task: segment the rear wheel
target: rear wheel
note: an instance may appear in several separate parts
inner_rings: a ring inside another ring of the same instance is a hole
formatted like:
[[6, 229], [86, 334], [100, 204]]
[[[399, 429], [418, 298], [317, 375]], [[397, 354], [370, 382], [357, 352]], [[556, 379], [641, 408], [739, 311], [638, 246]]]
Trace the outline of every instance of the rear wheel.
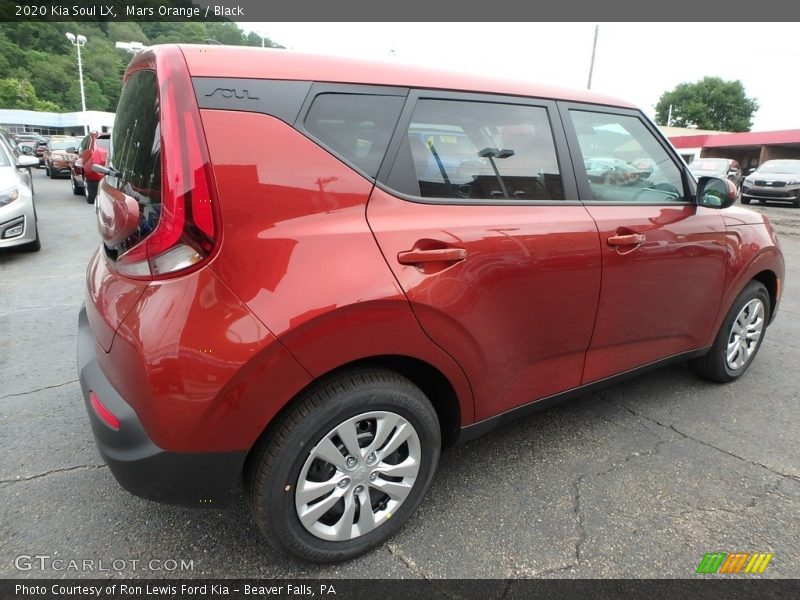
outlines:
[[692, 367], [702, 376], [712, 381], [726, 383], [737, 379], [747, 370], [757, 353], [763, 340], [770, 317], [770, 301], [768, 293], [764, 285], [757, 281], [751, 281], [735, 300], [721, 326], [714, 343], [709, 353], [691, 361]]
[[84, 188], [86, 200], [88, 204], [94, 204], [97, 194], [99, 185], [99, 181], [85, 180], [85, 184]]
[[438, 459], [441, 441], [437, 415], [425, 395], [410, 381], [390, 371], [370, 370], [341, 375], [310, 390], [267, 436], [252, 458], [247, 484], [250, 503], [255, 522], [272, 545], [292, 558], [315, 563], [339, 562], [355, 557], [386, 540], [402, 527], [422, 499], [431, 481]]

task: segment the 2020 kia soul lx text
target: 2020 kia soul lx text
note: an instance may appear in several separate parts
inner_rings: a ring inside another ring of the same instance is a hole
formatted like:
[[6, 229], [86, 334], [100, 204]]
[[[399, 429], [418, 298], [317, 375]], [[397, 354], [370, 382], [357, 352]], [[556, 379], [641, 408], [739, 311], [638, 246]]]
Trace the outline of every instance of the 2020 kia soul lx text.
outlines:
[[[716, 382], [733, 381], [748, 369], [777, 310], [784, 268], [776, 236], [764, 216], [733, 205], [736, 187], [720, 178], [694, 180], [676, 153], [640, 111], [624, 102], [581, 92], [392, 65], [257, 49], [166, 45], [138, 53], [127, 70], [96, 207], [102, 243], [88, 266], [86, 301], [79, 318], [78, 365], [82, 387], [99, 451], [123, 487], [147, 499], [197, 506], [223, 506], [244, 488], [257, 525], [272, 544], [293, 558], [321, 563], [352, 558], [387, 539], [411, 516], [431, 482], [441, 447], [479, 435], [514, 417], [672, 360], [689, 360], [699, 373]], [[600, 158], [628, 163], [648, 156], [648, 170], [626, 169], [627, 177], [593, 176], [584, 166]]]

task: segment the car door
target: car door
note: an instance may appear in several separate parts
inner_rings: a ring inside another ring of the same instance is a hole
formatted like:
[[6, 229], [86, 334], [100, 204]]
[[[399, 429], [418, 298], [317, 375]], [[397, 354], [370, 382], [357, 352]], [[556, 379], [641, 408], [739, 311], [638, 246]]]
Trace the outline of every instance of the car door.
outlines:
[[[638, 111], [561, 103], [560, 109], [571, 151], [581, 197], [599, 230], [602, 258], [602, 283], [596, 324], [587, 356], [582, 383], [589, 383], [672, 356], [701, 348], [709, 338], [720, 304], [726, 276], [727, 247], [725, 225], [720, 211], [697, 206], [693, 199], [694, 185], [675, 153]], [[642, 171], [627, 179], [599, 180], [588, 175], [582, 165], [597, 155], [627, 161], [649, 156], [654, 165], [652, 172]]]
[[600, 285], [600, 245], [594, 221], [577, 199], [577, 190], [554, 103], [481, 95], [418, 91], [411, 94], [367, 208], [367, 218], [388, 264], [408, 298], [416, 316], [427, 335], [459, 362], [469, 379], [476, 401], [476, 420], [481, 419], [579, 385], [594, 322]]

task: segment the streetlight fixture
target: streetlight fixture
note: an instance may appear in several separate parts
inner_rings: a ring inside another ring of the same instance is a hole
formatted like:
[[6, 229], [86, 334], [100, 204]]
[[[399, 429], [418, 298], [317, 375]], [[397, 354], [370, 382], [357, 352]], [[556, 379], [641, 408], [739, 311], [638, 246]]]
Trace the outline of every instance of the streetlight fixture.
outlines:
[[86, 107], [84, 86], [81, 53], [81, 47], [85, 45], [87, 41], [86, 37], [82, 35], [75, 35], [67, 31], [66, 36], [71, 43], [77, 48], [78, 65], [82, 112], [82, 119], [84, 123], [84, 135], [88, 135], [88, 126], [86, 123]]
[[135, 54], [144, 50], [145, 47], [143, 43], [139, 42], [122, 42], [118, 41], [115, 45], [116, 48], [130, 52]]

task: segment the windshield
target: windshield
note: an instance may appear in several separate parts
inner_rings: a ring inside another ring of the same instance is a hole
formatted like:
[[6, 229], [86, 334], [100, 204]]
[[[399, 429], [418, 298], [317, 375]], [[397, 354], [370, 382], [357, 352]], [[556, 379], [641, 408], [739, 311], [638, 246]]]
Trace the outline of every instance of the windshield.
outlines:
[[772, 161], [769, 161], [765, 163], [758, 168], [758, 173], [796, 173], [800, 174], [800, 160], [776, 160]]
[[690, 166], [691, 171], [722, 171], [727, 169], [727, 161], [723, 160], [699, 159], [701, 160], [695, 160]]
[[74, 139], [67, 139], [63, 140], [56, 140], [50, 142], [50, 146], [51, 150], [65, 150], [72, 147], [76, 147], [78, 142]]

